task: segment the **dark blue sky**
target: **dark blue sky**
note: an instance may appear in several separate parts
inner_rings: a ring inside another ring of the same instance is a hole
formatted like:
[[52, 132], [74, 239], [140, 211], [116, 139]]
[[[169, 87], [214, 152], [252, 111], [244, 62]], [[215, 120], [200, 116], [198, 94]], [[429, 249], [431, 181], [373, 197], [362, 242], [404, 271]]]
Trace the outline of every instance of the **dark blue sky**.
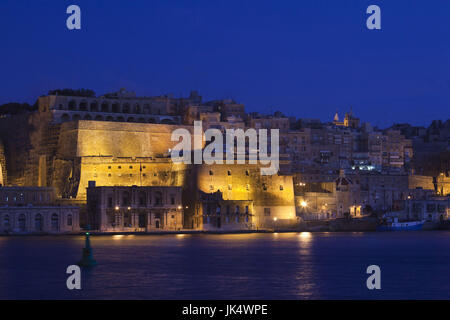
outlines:
[[[448, 119], [450, 115], [450, 1], [401, 0], [391, 1], [340, 0], [250, 1], [238, 0], [162, 1], [80, 1], [47, 1], [1, 0], [0, 5], [0, 103], [15, 101], [33, 102], [41, 94], [55, 88], [92, 88], [98, 95], [125, 87], [142, 95], [157, 95], [167, 93], [187, 95], [191, 89], [196, 89], [207, 99], [232, 98], [247, 105], [247, 111], [269, 112], [279, 110], [289, 115], [330, 120], [338, 108], [341, 114], [352, 104], [355, 113], [364, 121], [383, 126], [399, 121], [427, 126], [432, 119]], [[82, 30], [70, 32], [66, 27], [66, 7], [71, 4], [80, 5], [82, 13]], [[371, 3], [381, 6], [382, 30], [366, 30], [366, 9]]]

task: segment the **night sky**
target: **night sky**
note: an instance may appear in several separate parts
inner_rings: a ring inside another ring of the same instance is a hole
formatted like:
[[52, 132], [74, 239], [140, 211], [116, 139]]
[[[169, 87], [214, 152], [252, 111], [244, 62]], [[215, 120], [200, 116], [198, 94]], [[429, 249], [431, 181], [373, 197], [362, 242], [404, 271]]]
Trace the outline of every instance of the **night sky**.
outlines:
[[[56, 88], [91, 88], [98, 94], [115, 91], [122, 87], [147, 96], [172, 93], [176, 96], [188, 95], [190, 90], [198, 90], [205, 99], [232, 98], [246, 105], [248, 111], [272, 112], [279, 110], [289, 115], [330, 121], [338, 108], [341, 116], [352, 106], [355, 114], [365, 121], [384, 127], [396, 122], [408, 122], [418, 125], [428, 125], [434, 119], [450, 119], [450, 1], [376, 0], [330, 1], [320, 0], [270, 1], [218, 0], [184, 1], [130, 1], [94, 0], [48, 1], [0, 0], [0, 103], [15, 101], [33, 103], [38, 96]], [[81, 31], [71, 31], [66, 28], [66, 7], [74, 3], [81, 7]], [[381, 30], [367, 30], [366, 25], [366, 9], [371, 3], [381, 6]]]

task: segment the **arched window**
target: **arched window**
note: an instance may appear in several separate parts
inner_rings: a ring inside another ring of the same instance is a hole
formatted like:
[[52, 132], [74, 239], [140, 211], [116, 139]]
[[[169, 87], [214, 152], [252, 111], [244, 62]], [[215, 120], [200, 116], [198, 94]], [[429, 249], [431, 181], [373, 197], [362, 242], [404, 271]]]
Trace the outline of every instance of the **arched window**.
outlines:
[[126, 102], [123, 106], [122, 112], [125, 113], [130, 113], [130, 105], [127, 103]]
[[117, 113], [120, 112], [119, 105], [118, 103], [113, 103], [112, 106], [112, 111], [113, 113]]
[[121, 122], [125, 122], [125, 119], [122, 117], [117, 117], [116, 121]]
[[59, 218], [57, 214], [55, 212], [53, 215], [52, 213], [51, 220], [51, 230], [54, 231], [58, 231], [59, 229]]
[[42, 226], [43, 228], [42, 220], [43, 222], [42, 216], [41, 214], [37, 214], [35, 217], [35, 230], [38, 231], [42, 231]]
[[26, 229], [26, 218], [25, 214], [20, 214], [18, 218], [18, 226], [20, 231], [25, 231]]
[[84, 100], [80, 102], [79, 109], [81, 111], [87, 111], [87, 105], [88, 105], [86, 101], [84, 101]]
[[97, 101], [93, 101], [92, 103], [91, 101], [90, 107], [90, 111], [96, 112], [99, 111], [98, 108], [98, 103]]
[[64, 122], [70, 121], [70, 116], [66, 113], [62, 115], [61, 120]]
[[109, 112], [109, 105], [106, 101], [102, 103], [101, 106], [101, 112]]
[[70, 213], [67, 217], [67, 226], [72, 226], [73, 222], [73, 219], [71, 214]]
[[76, 110], [76, 101], [74, 100], [70, 100], [68, 104], [68, 110]]
[[135, 122], [135, 121], [134, 117], [129, 117], [127, 120], [127, 122]]
[[84, 120], [92, 120], [92, 119], [91, 115], [88, 114], [84, 116]]
[[148, 123], [156, 123], [156, 120], [153, 118], [149, 118], [148, 121]]
[[104, 118], [100, 115], [97, 115], [95, 118], [96, 121], [102, 121], [103, 119]]
[[78, 114], [76, 114], [72, 116], [72, 120], [75, 121], [82, 119], [80, 118], [82, 117]]
[[114, 118], [111, 116], [107, 116], [106, 119], [106, 121], [114, 121]]

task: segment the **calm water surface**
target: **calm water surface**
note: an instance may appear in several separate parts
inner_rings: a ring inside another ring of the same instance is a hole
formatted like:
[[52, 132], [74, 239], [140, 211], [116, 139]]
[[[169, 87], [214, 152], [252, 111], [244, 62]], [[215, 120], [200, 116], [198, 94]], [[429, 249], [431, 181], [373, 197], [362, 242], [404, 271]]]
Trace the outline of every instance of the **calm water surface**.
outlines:
[[[100, 265], [82, 272], [82, 290], [67, 290], [66, 285], [66, 268], [80, 259], [84, 240], [82, 236], [0, 237], [0, 299], [7, 299], [450, 299], [450, 232], [359, 233], [290, 233], [268, 234], [129, 236], [99, 236], [91, 238], [95, 258]], [[382, 290], [367, 290], [366, 285], [366, 267], [373, 264], [380, 265]]]

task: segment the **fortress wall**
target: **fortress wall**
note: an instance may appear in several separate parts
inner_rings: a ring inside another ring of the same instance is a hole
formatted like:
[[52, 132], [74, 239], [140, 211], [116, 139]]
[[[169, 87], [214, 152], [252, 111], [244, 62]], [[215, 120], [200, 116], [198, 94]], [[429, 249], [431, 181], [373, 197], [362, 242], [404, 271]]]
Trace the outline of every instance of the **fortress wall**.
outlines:
[[[280, 220], [292, 220], [296, 219], [294, 193], [292, 176], [281, 176], [277, 175], [265, 176], [261, 175], [259, 165], [221, 164], [197, 166], [197, 186], [198, 190], [208, 193], [215, 192], [219, 190], [223, 193], [224, 200], [253, 200], [255, 220], [258, 227], [271, 226], [275, 217]], [[270, 215], [266, 215], [268, 210], [270, 210]], [[211, 170], [214, 175], [209, 175]], [[231, 175], [227, 174], [229, 170]], [[279, 189], [281, 185], [283, 190]], [[263, 189], [265, 184], [266, 190]]]
[[174, 147], [178, 142], [172, 142], [171, 139], [172, 132], [176, 129], [183, 128], [192, 133], [194, 127], [186, 126], [159, 124], [126, 123], [102, 121], [95, 121], [81, 120], [83, 121], [64, 123], [62, 126], [59, 146], [60, 146], [59, 156], [64, 157], [104, 156], [123, 157], [154, 157], [159, 154], [163, 154], [167, 153], [169, 149]]
[[[52, 185], [56, 187], [58, 194], [85, 200], [86, 196], [85, 188], [90, 180], [95, 180], [97, 185], [104, 186], [118, 185], [122, 186], [141, 185], [145, 186], [156, 185], [182, 185], [184, 180], [184, 174], [178, 174], [178, 170], [184, 170], [185, 165], [174, 165], [170, 159], [161, 157], [168, 154], [168, 150], [179, 142], [171, 142], [171, 136], [174, 129], [183, 128], [192, 133], [193, 127], [186, 126], [159, 124], [124, 123], [115, 122], [82, 120], [81, 121], [62, 123], [59, 138], [57, 155], [54, 164], [54, 175]], [[140, 175], [140, 166], [144, 167], [142, 173]]]
[[434, 190], [435, 188], [434, 184], [433, 183], [433, 177], [429, 176], [417, 175], [411, 175], [409, 176], [408, 177], [408, 188], [411, 189], [421, 188], [425, 190]]
[[154, 160], [141, 158], [123, 158], [101, 157], [83, 157], [81, 160], [81, 166], [80, 175], [76, 199], [86, 200], [86, 190], [89, 181], [96, 181], [96, 186], [183, 186], [185, 182], [185, 172], [186, 166], [183, 164], [175, 164], [169, 159], [158, 159]]

